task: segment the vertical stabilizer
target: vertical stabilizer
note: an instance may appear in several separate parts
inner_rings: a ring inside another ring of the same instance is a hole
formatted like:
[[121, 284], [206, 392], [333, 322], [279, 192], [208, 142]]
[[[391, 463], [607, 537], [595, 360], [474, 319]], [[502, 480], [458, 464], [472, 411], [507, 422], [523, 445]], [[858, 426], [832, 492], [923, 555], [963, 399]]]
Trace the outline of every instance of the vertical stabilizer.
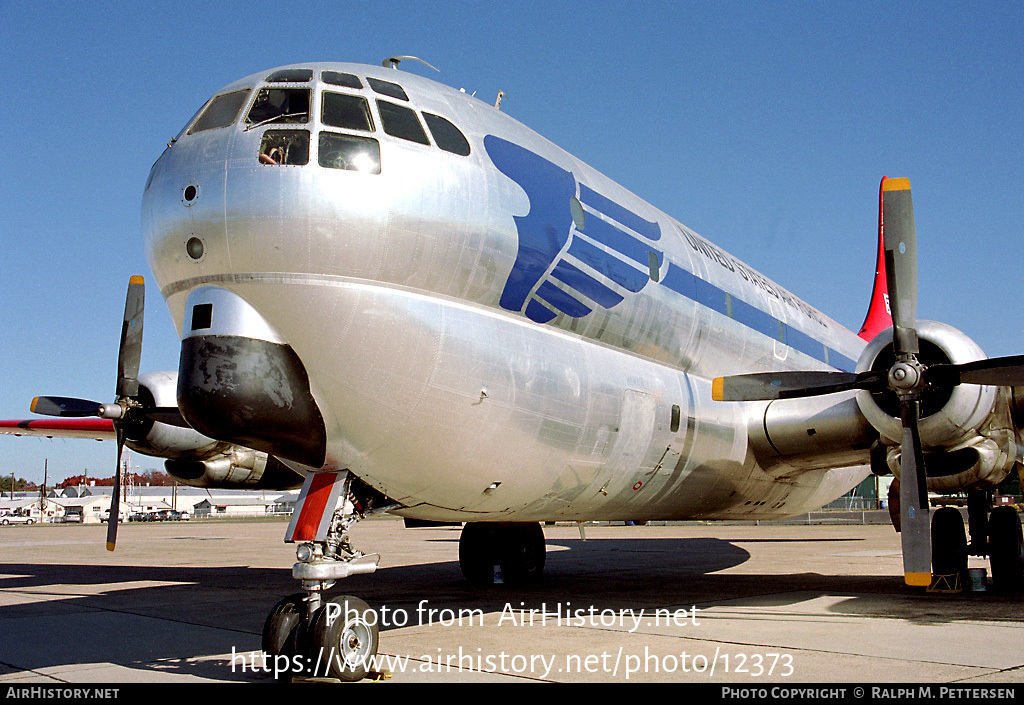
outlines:
[[864, 340], [871, 340], [880, 332], [893, 325], [889, 300], [884, 252], [884, 211], [882, 203], [882, 197], [888, 177], [883, 177], [880, 187], [879, 196], [878, 241], [875, 280], [869, 309], [859, 334]]

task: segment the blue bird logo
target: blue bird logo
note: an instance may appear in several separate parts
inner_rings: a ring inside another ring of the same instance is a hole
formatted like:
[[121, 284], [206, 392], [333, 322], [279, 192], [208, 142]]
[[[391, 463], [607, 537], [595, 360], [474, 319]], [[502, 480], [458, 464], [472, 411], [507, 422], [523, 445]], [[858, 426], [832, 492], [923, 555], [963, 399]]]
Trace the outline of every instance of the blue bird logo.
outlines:
[[662, 266], [663, 253], [650, 244], [662, 238], [659, 225], [640, 216], [576, 180], [572, 173], [533, 152], [506, 140], [488, 134], [484, 140], [485, 149], [497, 168], [521, 187], [529, 198], [530, 210], [525, 216], [514, 216], [518, 234], [517, 257], [501, 295], [500, 306], [506, 310], [524, 312], [529, 319], [539, 323], [548, 323], [561, 313], [573, 318], [585, 317], [597, 306], [609, 309], [622, 302], [627, 294], [639, 292]]

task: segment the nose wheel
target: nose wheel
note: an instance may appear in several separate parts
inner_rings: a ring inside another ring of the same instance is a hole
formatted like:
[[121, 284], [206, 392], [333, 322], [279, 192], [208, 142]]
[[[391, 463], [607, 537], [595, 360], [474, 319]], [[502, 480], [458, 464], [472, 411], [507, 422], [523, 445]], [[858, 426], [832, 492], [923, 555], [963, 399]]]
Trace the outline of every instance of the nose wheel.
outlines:
[[319, 666], [316, 670], [328, 677], [348, 682], [363, 680], [374, 667], [373, 660], [377, 652], [379, 637], [376, 614], [364, 601], [352, 596], [335, 596], [326, 602], [314, 618], [311, 635], [311, 645]]
[[299, 593], [284, 598], [277, 603], [271, 611], [265, 622], [262, 634], [261, 646], [263, 653], [276, 656], [283, 655], [290, 658], [303, 653], [303, 649], [300, 636], [300, 629], [305, 619], [305, 594]]
[[376, 670], [375, 659], [379, 643], [379, 634], [376, 613], [361, 599], [349, 595], [335, 596], [318, 605], [313, 605], [306, 595], [300, 593], [284, 598], [275, 605], [265, 622], [262, 634], [262, 648], [267, 660], [266, 668], [280, 680], [288, 682], [296, 678], [325, 677], [347, 682], [360, 681]]

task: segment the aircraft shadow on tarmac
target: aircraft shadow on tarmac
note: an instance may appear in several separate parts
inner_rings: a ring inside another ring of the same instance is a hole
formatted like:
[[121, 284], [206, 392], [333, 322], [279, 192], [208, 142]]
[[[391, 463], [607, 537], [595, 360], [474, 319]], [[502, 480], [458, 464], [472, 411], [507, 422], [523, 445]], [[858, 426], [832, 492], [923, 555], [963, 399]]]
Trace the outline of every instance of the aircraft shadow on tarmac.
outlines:
[[[764, 574], [722, 573], [749, 560], [750, 553], [731, 542], [712, 538], [602, 538], [598, 540], [550, 539], [544, 578], [532, 585], [477, 587], [464, 581], [457, 560], [380, 568], [375, 574], [345, 579], [328, 594], [353, 594], [374, 606], [414, 613], [424, 599], [433, 610], [481, 610], [487, 615], [508, 608], [547, 609], [643, 610], [749, 604], [780, 609], [823, 596], [842, 597], [830, 610], [838, 616], [877, 616], [943, 623], [969, 619], [1019, 619], [1020, 596], [926, 596], [905, 593], [898, 576], [837, 576], [812, 573]], [[7, 595], [26, 599], [7, 601], [0, 614], [0, 624], [7, 638], [0, 640], [0, 674], [78, 664], [118, 664], [139, 671], [140, 681], [149, 673], [161, 672], [229, 680], [270, 680], [269, 675], [232, 671], [229, 662], [209, 656], [258, 651], [263, 620], [276, 600], [298, 590], [288, 568], [164, 566], [117, 566], [21, 563], [3, 565], [0, 587]], [[434, 533], [427, 541], [452, 541], [457, 549], [458, 532], [449, 538]]]

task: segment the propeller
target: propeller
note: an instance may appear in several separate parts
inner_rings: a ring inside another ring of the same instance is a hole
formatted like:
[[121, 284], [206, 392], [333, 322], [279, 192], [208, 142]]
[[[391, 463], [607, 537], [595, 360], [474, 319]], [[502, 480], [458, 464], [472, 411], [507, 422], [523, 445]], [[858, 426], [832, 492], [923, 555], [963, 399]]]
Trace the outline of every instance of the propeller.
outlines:
[[893, 391], [899, 400], [902, 430], [900, 472], [901, 535], [905, 580], [909, 586], [929, 586], [931, 581], [930, 558], [930, 527], [925, 465], [919, 428], [921, 399], [926, 387], [951, 387], [961, 384], [1013, 386], [1024, 385], [1024, 356], [996, 358], [961, 364], [935, 364], [927, 367], [918, 360], [919, 342], [916, 326], [917, 302], [917, 251], [913, 207], [909, 180], [905, 178], [883, 178], [880, 187], [880, 223], [894, 342], [895, 362], [889, 370], [856, 373], [817, 371], [787, 371], [730, 376], [714, 379], [712, 397], [719, 401], [759, 401], [813, 396], [849, 390]]
[[44, 396], [34, 398], [31, 407], [32, 412], [39, 414], [66, 417], [98, 416], [113, 421], [117, 444], [117, 455], [115, 478], [107, 532], [106, 546], [109, 551], [115, 550], [119, 512], [121, 481], [121, 458], [128, 431], [132, 426], [150, 420], [188, 427], [176, 408], [155, 407], [145, 408], [140, 398], [140, 388], [138, 379], [141, 357], [144, 310], [145, 285], [143, 276], [131, 276], [127, 291], [118, 355], [115, 402], [107, 404], [76, 398]]

